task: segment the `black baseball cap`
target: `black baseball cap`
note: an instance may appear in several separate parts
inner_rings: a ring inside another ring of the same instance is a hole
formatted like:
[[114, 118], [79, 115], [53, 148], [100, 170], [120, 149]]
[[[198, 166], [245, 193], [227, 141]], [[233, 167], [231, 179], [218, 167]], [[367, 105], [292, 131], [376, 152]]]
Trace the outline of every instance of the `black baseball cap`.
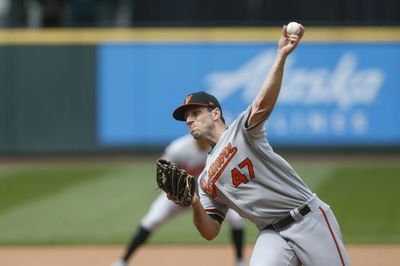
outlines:
[[185, 112], [188, 108], [197, 106], [201, 106], [208, 107], [212, 109], [219, 108], [221, 111], [221, 118], [223, 122], [224, 120], [222, 116], [222, 110], [220, 104], [216, 98], [214, 96], [203, 91], [199, 91], [201, 92], [195, 92], [190, 94], [186, 96], [184, 103], [176, 108], [173, 113], [173, 117], [177, 120], [182, 121], [186, 121], [185, 118]]

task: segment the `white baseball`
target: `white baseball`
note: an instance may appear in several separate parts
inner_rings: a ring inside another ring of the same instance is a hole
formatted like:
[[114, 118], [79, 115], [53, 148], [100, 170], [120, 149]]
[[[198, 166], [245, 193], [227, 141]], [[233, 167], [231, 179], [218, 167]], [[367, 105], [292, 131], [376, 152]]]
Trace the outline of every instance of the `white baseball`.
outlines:
[[290, 35], [294, 35], [292, 34], [298, 35], [300, 33], [301, 29], [301, 25], [299, 23], [295, 22], [290, 22], [287, 26], [286, 31], [287, 29], [287, 34]]

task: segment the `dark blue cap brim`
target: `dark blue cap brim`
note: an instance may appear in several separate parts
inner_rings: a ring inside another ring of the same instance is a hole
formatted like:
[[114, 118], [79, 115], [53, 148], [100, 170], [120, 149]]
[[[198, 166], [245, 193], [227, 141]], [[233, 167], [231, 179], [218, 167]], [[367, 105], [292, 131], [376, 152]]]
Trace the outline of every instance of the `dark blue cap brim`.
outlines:
[[189, 104], [184, 104], [179, 106], [174, 110], [173, 115], [174, 118], [179, 121], [186, 121], [185, 117], [185, 113], [188, 108], [192, 107], [201, 106], [205, 107], [209, 107], [209, 105], [202, 103], [187, 103]]

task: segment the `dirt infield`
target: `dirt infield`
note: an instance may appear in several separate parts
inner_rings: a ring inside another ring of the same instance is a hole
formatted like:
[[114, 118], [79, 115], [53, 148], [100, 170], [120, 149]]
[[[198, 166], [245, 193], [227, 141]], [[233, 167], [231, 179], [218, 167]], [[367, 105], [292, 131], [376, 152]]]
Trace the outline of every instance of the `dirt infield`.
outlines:
[[[112, 261], [119, 257], [124, 247], [120, 246], [84, 246], [80, 247], [72, 246], [58, 246], [56, 247], [0, 247], [0, 265], [5, 266], [95, 266], [109, 266]], [[161, 265], [166, 266], [202, 266], [206, 265], [225, 266], [234, 266], [233, 251], [230, 246], [153, 246], [144, 246], [132, 260], [130, 265], [157, 266]], [[396, 246], [377, 246], [350, 245], [348, 249], [353, 266], [383, 266], [396, 265], [400, 260], [400, 245]], [[250, 257], [252, 246], [246, 247], [246, 258]]]

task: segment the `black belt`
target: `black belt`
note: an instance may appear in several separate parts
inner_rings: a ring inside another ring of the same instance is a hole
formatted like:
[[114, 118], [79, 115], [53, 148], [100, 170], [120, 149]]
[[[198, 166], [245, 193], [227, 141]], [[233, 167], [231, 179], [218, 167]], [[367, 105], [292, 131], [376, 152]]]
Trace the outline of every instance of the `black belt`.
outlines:
[[[280, 231], [293, 223], [295, 220], [289, 213], [281, 218], [276, 222], [267, 226], [264, 228], [262, 229], [272, 229], [278, 231]], [[299, 213], [303, 216], [304, 216], [310, 212], [311, 211], [308, 205], [301, 206], [303, 207], [298, 208]]]

